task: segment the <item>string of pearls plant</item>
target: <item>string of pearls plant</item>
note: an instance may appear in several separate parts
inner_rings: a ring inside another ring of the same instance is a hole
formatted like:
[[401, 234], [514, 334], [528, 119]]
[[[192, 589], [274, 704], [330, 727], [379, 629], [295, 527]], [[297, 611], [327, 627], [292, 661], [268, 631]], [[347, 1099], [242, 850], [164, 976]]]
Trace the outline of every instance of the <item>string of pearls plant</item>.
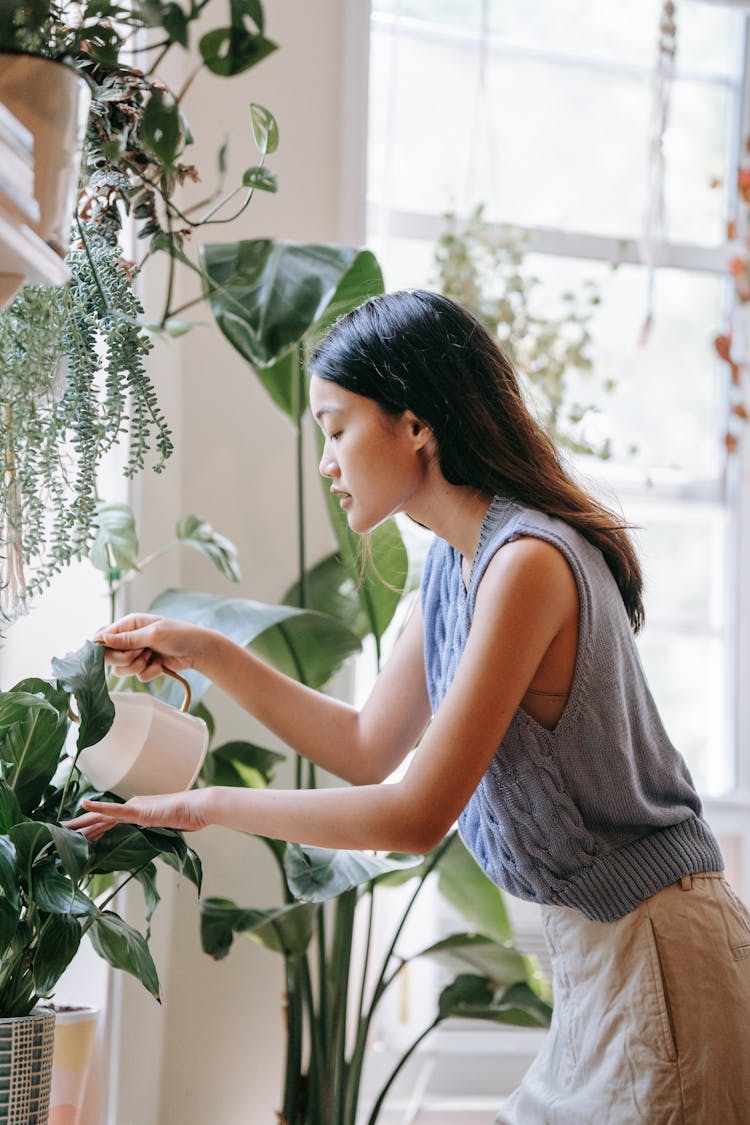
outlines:
[[29, 598], [47, 586], [51, 578], [72, 560], [86, 556], [96, 533], [97, 470], [105, 453], [126, 436], [130, 443], [125, 475], [132, 476], [143, 468], [152, 449], [156, 456], [153, 468], [159, 473], [172, 451], [172, 438], [143, 362], [152, 345], [140, 322], [143, 311], [116, 248], [92, 231], [67, 257], [72, 279], [64, 288], [25, 286], [0, 316], [0, 455], [4, 469], [0, 483], [0, 509], [4, 516], [0, 536], [0, 623], [8, 624], [27, 610]]

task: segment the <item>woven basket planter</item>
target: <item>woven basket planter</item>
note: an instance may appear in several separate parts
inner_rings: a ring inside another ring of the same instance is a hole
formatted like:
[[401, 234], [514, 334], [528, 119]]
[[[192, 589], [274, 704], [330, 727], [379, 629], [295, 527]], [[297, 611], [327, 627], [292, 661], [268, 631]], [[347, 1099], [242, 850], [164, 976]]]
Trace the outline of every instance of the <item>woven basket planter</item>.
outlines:
[[29, 1015], [0, 1019], [0, 1125], [47, 1125], [48, 1119], [54, 1040], [55, 1014], [50, 1009], [36, 1009]]

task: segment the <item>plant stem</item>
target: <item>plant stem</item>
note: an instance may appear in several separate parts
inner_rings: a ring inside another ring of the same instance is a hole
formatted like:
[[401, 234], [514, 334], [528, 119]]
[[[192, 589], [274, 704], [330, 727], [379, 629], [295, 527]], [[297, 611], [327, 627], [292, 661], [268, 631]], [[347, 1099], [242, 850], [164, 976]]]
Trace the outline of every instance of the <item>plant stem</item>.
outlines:
[[335, 925], [331, 953], [332, 980], [331, 999], [331, 1022], [332, 1080], [334, 1104], [334, 1113], [330, 1125], [344, 1125], [344, 1116], [348, 1068], [346, 1058], [347, 1013], [353, 930], [357, 899], [356, 889], [350, 889], [337, 897], [335, 908]]
[[301, 342], [297, 347], [294, 381], [294, 399], [296, 434], [297, 505], [298, 557], [299, 583], [299, 598], [300, 608], [308, 608], [308, 597], [306, 567], [305, 516], [304, 485], [304, 453], [303, 432], [304, 398], [304, 349]]
[[78, 214], [76, 214], [75, 219], [85, 253], [104, 309], [105, 313], [110, 313], [110, 308], [109, 303], [102, 287], [96, 267], [93, 260], [85, 233]]
[[392, 1084], [405, 1064], [419, 1045], [443, 1018], [439, 1013], [433, 1021], [413, 1042], [401, 1058], [392, 1072], [377, 1098], [369, 1118], [367, 1125], [374, 1125], [383, 1103]]
[[282, 1118], [289, 1125], [302, 1125], [299, 1115], [299, 1100], [300, 1094], [303, 1028], [302, 1011], [301, 980], [297, 963], [285, 957], [286, 979], [286, 1003], [287, 1037], [286, 1064]]
[[368, 888], [369, 899], [367, 923], [364, 945], [365, 953], [361, 976], [361, 983], [358, 1010], [357, 1034], [350, 1062], [347, 1086], [344, 1125], [355, 1125], [359, 1096], [359, 1090], [366, 1046], [366, 1030], [364, 1039], [360, 1033], [365, 1023], [365, 995], [368, 969], [371, 949], [374, 907], [374, 895], [375, 883], [371, 882]]

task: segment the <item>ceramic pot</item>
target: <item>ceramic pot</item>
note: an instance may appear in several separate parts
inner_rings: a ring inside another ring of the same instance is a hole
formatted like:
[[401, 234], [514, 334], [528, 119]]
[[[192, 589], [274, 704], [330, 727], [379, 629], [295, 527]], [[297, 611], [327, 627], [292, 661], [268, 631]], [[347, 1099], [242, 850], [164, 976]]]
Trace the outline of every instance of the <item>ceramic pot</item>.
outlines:
[[47, 1125], [50, 1095], [55, 1025], [55, 1012], [47, 1008], [35, 1008], [29, 1015], [0, 1018], [0, 1125]]
[[50, 1103], [48, 1125], [79, 1125], [88, 1076], [95, 1043], [100, 1012], [99, 1008], [82, 1006], [69, 1008], [55, 1008], [56, 1020]]
[[90, 101], [90, 91], [86, 82], [73, 67], [52, 60], [25, 54], [0, 53], [0, 101], [34, 136], [34, 189], [40, 210], [40, 221], [34, 225], [37, 233], [59, 256], [64, 257], [68, 248], [80, 173], [81, 157]]

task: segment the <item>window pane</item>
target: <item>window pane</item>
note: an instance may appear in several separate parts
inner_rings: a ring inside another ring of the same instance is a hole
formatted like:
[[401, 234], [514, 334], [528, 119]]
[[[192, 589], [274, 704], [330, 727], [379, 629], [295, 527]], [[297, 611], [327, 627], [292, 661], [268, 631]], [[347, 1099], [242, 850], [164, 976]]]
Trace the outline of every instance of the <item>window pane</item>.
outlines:
[[[374, 25], [371, 48], [370, 198], [387, 199], [391, 208], [439, 213], [449, 207], [469, 208], [474, 202], [485, 201], [488, 217], [526, 226], [552, 226], [631, 238], [641, 237], [646, 198], [649, 131], [652, 106], [651, 60], [645, 68], [622, 66], [624, 47], [613, 32], [608, 40], [615, 63], [580, 67], [574, 54], [564, 50], [537, 56], [524, 50], [498, 48], [490, 53], [485, 90], [480, 83], [476, 38], [453, 39], [407, 29], [396, 35], [388, 24]], [[727, 67], [725, 84], [696, 81], [693, 75], [673, 82], [669, 125], [665, 138], [667, 236], [673, 240], [712, 245], [722, 241], [725, 221], [731, 67]], [[552, 29], [560, 22], [576, 30], [576, 51], [588, 57], [599, 41], [586, 38], [597, 28], [603, 36], [607, 22], [601, 12], [582, 33], [574, 20], [550, 18]], [[631, 39], [642, 38], [643, 24], [618, 5], [619, 19], [632, 27]], [[613, 22], [615, 6], [597, 5]], [[526, 30], [537, 35], [530, 14]], [[712, 15], [730, 18], [718, 7]], [[738, 29], [736, 14], [729, 22]]]

